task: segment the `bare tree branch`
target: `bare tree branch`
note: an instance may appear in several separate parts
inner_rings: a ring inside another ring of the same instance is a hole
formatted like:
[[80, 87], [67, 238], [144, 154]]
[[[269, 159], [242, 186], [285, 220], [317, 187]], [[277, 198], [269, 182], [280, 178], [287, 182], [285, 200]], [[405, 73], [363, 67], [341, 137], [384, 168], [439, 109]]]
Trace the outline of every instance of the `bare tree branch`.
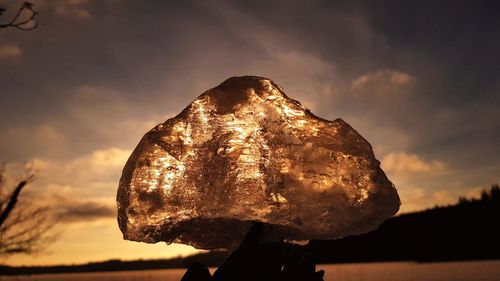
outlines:
[[53, 215], [52, 209], [47, 206], [43, 206], [36, 204], [29, 200], [20, 200], [22, 193], [26, 186], [34, 180], [35, 174], [32, 169], [28, 169], [22, 178], [11, 192], [5, 192], [5, 182], [1, 181], [4, 177], [5, 173], [5, 169], [0, 167], [0, 197], [0, 201], [5, 203], [0, 205], [0, 255], [10, 255], [20, 253], [30, 254], [41, 250], [51, 242], [57, 238], [58, 234], [51, 231], [58, 219]]
[[21, 181], [16, 188], [12, 194], [5, 209], [1, 211], [0, 218], [0, 227], [1, 227], [15, 206], [17, 202], [18, 197], [21, 191], [27, 183], [27, 181]]
[[[36, 17], [38, 13], [33, 7], [32, 3], [25, 1], [18, 10], [16, 14], [11, 20], [10, 22], [4, 24], [0, 23], [0, 29], [5, 28], [12, 27], [23, 31], [27, 31], [32, 30], [38, 27], [38, 23], [36, 21]], [[7, 10], [0, 8], [0, 15]], [[22, 15], [25, 14], [25, 16]]]

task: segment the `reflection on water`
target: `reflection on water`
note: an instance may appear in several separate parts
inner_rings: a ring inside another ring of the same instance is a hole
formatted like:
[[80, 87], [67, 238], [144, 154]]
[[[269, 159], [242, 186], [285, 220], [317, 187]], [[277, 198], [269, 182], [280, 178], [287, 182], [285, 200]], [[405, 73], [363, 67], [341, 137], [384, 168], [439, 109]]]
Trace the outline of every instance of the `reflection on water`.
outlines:
[[34, 276], [11, 277], [3, 279], [0, 277], [1, 281], [21, 280], [32, 281], [81, 281], [161, 281], [179, 281], [184, 273], [185, 269], [168, 269], [166, 270], [151, 270], [131, 271], [109, 272], [84, 273], [62, 274], [32, 275]]
[[[435, 263], [409, 263], [405, 262], [383, 263], [367, 263], [353, 264], [323, 265], [317, 266], [326, 271], [325, 277], [325, 281], [496, 281], [500, 280], [500, 261], [480, 261], [476, 262], [457, 262]], [[40, 281], [60, 281], [64, 280], [71, 281], [141, 281], [179, 281], [184, 273], [184, 269], [169, 269], [167, 270], [127, 271], [115, 272], [93, 273], [57, 274], [43, 275], [8, 277], [0, 277], [1, 281], [13, 280]]]
[[332, 265], [318, 266], [322, 269], [325, 269], [325, 281], [500, 281], [500, 261], [480, 261], [478, 262], [460, 262], [426, 263], [409, 263], [405, 262], [389, 263], [375, 263]]

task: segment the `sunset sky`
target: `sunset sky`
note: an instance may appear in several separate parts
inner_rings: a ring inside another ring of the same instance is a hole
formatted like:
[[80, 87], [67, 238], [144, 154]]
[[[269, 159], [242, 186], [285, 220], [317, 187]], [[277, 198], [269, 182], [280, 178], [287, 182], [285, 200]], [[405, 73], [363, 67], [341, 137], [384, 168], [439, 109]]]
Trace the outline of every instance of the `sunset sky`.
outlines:
[[[316, 115], [326, 119], [343, 118], [371, 143], [382, 167], [396, 186], [402, 201], [401, 213], [457, 202], [458, 196], [475, 196], [495, 182], [500, 182], [500, 1], [374, 1], [284, 1], [188, 1], [62, 0], [58, 1], [32, 1], [39, 12], [37, 29], [27, 32], [11, 29], [0, 29], [0, 161], [7, 163], [7, 171], [15, 178], [27, 162], [39, 171], [37, 180], [27, 187], [23, 196], [35, 201], [53, 204], [53, 209], [64, 216], [58, 227], [61, 237], [44, 252], [36, 256], [18, 255], [0, 261], [13, 265], [72, 263], [117, 259], [161, 258], [190, 254], [195, 249], [183, 245], [148, 244], [123, 241], [116, 220], [116, 190], [123, 166], [144, 133], [156, 125], [177, 114], [200, 94], [232, 76], [251, 75], [268, 77], [283, 87], [287, 95], [299, 101]], [[0, 23], [7, 21], [23, 1], [0, 0], [0, 6], [8, 9], [8, 13], [0, 17]]]

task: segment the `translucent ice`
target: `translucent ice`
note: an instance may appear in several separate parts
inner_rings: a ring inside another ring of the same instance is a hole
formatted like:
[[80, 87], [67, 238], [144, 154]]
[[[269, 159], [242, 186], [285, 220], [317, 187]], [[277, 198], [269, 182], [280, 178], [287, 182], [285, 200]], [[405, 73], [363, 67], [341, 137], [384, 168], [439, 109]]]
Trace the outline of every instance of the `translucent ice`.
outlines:
[[329, 121], [316, 117], [298, 102], [287, 97], [279, 86], [265, 78], [247, 76], [231, 78], [200, 96], [175, 117], [155, 127], [144, 136], [124, 167], [118, 190], [118, 222], [125, 239], [152, 243], [160, 241], [189, 244], [201, 249], [232, 248], [238, 244], [254, 221], [264, 222], [268, 227], [270, 236], [292, 240], [331, 239], [370, 231], [398, 211], [400, 202], [396, 189], [381, 169], [369, 143], [342, 119]]

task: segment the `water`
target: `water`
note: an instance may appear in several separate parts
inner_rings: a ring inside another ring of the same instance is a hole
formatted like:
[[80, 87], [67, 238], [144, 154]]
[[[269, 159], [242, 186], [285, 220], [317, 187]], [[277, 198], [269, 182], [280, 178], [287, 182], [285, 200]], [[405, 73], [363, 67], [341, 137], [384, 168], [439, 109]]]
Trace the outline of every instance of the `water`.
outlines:
[[457, 262], [435, 263], [410, 263], [406, 262], [388, 263], [357, 264], [327, 265], [321, 268], [326, 270], [324, 281], [500, 281], [500, 261], [480, 261], [478, 262]]
[[[327, 281], [500, 281], [500, 261], [478, 261], [476, 262], [457, 262], [435, 263], [412, 263], [404, 262], [382, 263], [340, 264], [338, 265], [319, 265], [318, 268], [326, 271], [324, 280]], [[169, 269], [163, 270], [126, 271], [116, 272], [90, 273], [58, 274], [37, 275], [29, 276], [5, 277], [0, 277], [1, 281], [21, 280], [32, 281], [111, 281], [178, 281], [184, 273], [184, 269]]]

